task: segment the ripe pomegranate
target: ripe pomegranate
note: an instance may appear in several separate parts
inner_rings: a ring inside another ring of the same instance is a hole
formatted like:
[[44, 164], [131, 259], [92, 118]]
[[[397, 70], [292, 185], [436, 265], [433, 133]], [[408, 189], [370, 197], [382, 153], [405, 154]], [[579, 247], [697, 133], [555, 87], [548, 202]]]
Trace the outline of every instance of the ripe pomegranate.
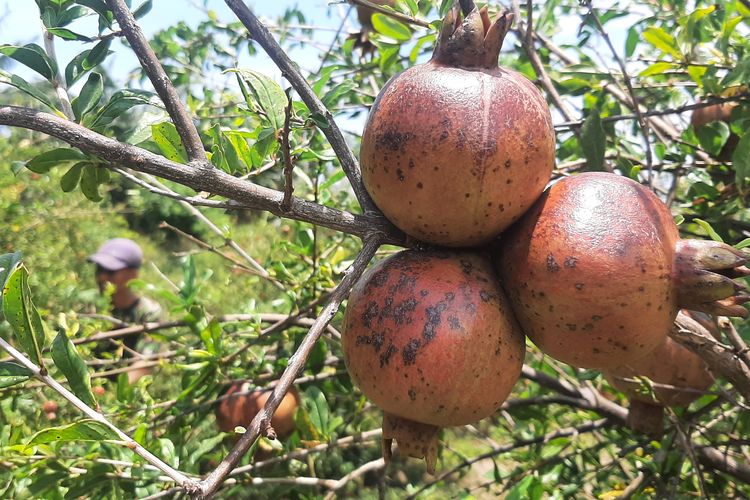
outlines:
[[503, 39], [510, 28], [513, 16], [507, 11], [491, 24], [487, 11], [474, 9], [464, 20], [455, 9], [447, 15], [431, 62], [415, 66], [392, 78], [377, 97], [366, 123], [361, 146], [361, 164], [364, 183], [375, 203], [396, 226], [417, 239], [444, 246], [470, 246], [490, 241], [524, 213], [542, 192], [551, 175], [555, 152], [554, 131], [548, 106], [538, 89], [525, 77], [511, 70], [498, 67], [498, 56]]
[[342, 343], [347, 368], [354, 382], [369, 399], [384, 411], [383, 436], [383, 452], [386, 460], [390, 460], [392, 440], [396, 439], [402, 454], [426, 459], [428, 472], [435, 472], [439, 427], [461, 425], [477, 421], [493, 413], [504, 401], [519, 377], [525, 351], [524, 338], [514, 318], [488, 258], [478, 253], [406, 250], [381, 261], [367, 272], [352, 290], [346, 310]]
[[664, 340], [680, 307], [716, 314], [746, 316], [747, 312], [741, 304], [750, 298], [739, 290], [744, 288], [725, 275], [747, 275], [747, 255], [727, 245], [711, 241], [681, 240], [668, 208], [647, 188], [630, 179], [610, 173], [585, 173], [554, 183], [522, 219], [501, 237], [496, 259], [501, 278], [522, 328], [540, 349], [554, 358], [578, 367], [605, 368], [630, 363], [652, 351]]
[[[223, 432], [233, 433], [236, 426], [247, 426], [263, 407], [271, 394], [272, 390], [254, 390], [249, 382], [233, 384], [225, 394], [228, 398], [222, 400], [216, 411], [216, 416], [219, 429]], [[293, 386], [283, 398], [281, 403], [271, 419], [271, 426], [279, 439], [284, 439], [290, 436], [295, 430], [294, 414], [301, 401], [298, 391]]]
[[[628, 419], [629, 426], [635, 430], [658, 436], [662, 433], [664, 406], [685, 407], [703, 394], [714, 382], [708, 367], [701, 358], [669, 337], [665, 337], [657, 348], [643, 357], [624, 365], [604, 370], [605, 378], [617, 389], [625, 393], [632, 400]], [[640, 376], [646, 377], [653, 382], [653, 394], [644, 392], [641, 382], [635, 378]]]

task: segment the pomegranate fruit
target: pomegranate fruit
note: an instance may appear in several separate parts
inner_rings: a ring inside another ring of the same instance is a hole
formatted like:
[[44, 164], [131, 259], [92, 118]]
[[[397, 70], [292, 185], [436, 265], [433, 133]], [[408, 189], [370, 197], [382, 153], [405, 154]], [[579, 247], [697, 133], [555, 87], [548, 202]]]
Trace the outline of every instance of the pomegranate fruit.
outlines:
[[428, 472], [435, 472], [439, 427], [461, 425], [477, 421], [495, 412], [504, 401], [519, 377], [525, 352], [524, 338], [514, 318], [488, 257], [477, 253], [406, 250], [383, 260], [366, 272], [351, 292], [345, 314], [342, 344], [346, 366], [354, 382], [367, 397], [384, 412], [383, 435], [383, 452], [386, 460], [390, 460], [392, 440], [397, 440], [401, 454], [426, 459]]
[[361, 165], [364, 184], [376, 204], [397, 227], [419, 240], [446, 246], [470, 246], [489, 241], [522, 215], [541, 193], [550, 178], [554, 162], [555, 142], [550, 110], [538, 89], [525, 76], [497, 65], [501, 44], [512, 23], [512, 14], [505, 12], [492, 24], [486, 11], [474, 9], [464, 20], [456, 8], [447, 15], [431, 62], [415, 66], [392, 78], [376, 98], [365, 127], [361, 147]]
[[724, 315], [747, 316], [747, 311], [741, 304], [749, 298], [729, 276], [748, 275], [747, 255], [725, 244], [711, 241], [681, 240], [669, 210], [649, 189], [630, 179], [610, 173], [585, 173], [554, 183], [517, 224], [502, 236], [495, 256], [501, 279], [523, 330], [542, 351], [557, 359], [578, 367], [605, 368], [627, 364], [642, 357], [657, 347], [668, 333], [680, 307]]
[[[645, 356], [624, 365], [603, 370], [605, 377], [613, 387], [625, 393], [632, 403], [628, 417], [628, 425], [635, 430], [651, 435], [659, 436], [662, 432], [664, 407], [686, 407], [696, 399], [713, 384], [713, 378], [708, 367], [700, 357], [667, 336], [656, 348]], [[636, 379], [640, 377], [646, 377], [653, 382], [653, 394], [644, 391], [641, 382]]]
[[[253, 390], [252, 385], [247, 382], [234, 384], [225, 392], [226, 399], [222, 400], [216, 411], [216, 416], [219, 429], [223, 432], [233, 433], [236, 426], [247, 426], [263, 407], [272, 393], [272, 390]], [[294, 418], [295, 412], [301, 401], [298, 392], [293, 386], [287, 393], [271, 419], [271, 426], [279, 439], [284, 439], [290, 436], [296, 428]]]

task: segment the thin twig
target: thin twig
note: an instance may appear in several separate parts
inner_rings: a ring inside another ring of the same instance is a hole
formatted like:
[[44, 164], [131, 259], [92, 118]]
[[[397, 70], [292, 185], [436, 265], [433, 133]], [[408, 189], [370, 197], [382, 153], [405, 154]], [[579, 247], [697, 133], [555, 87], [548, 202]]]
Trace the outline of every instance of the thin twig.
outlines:
[[336, 493], [347, 485], [351, 481], [369, 472], [382, 469], [386, 466], [384, 458], [381, 458], [368, 462], [355, 469], [337, 481], [331, 490], [324, 498], [324, 500], [331, 500], [336, 497]]
[[750, 368], [750, 349], [739, 334], [731, 321], [727, 318], [722, 318], [719, 323], [722, 330], [736, 351], [736, 355], [744, 361], [746, 365]]
[[177, 470], [171, 467], [154, 455], [123, 432], [100, 413], [88, 406], [75, 395], [50, 376], [41, 373], [39, 367], [33, 363], [23, 354], [17, 350], [2, 338], [0, 338], [0, 347], [7, 352], [16, 360], [32, 372], [36, 378], [40, 380], [81, 411], [87, 417], [107, 427], [132, 451], [172, 479], [186, 491], [190, 493], [198, 491], [198, 483]]
[[[53, 78], [52, 84], [54, 88], [62, 107], [63, 114], [70, 120], [74, 120], [75, 118], [67, 88], [66, 83], [64, 83], [59, 69], [59, 62], [58, 65], [58, 69]], [[54, 35], [51, 33], [43, 26], [43, 36], [45, 51], [50, 58], [57, 63], [54, 39]]]
[[261, 46], [281, 71], [284, 76], [291, 84], [311, 112], [319, 115], [325, 119], [328, 125], [321, 130], [328, 140], [340, 161], [343, 170], [347, 176], [363, 212], [379, 213], [364, 187], [358, 162], [332, 115], [315, 93], [308, 82], [300, 73], [293, 62], [279, 45], [268, 30], [241, 0], [225, 0], [225, 2], [236, 15], [248, 31], [253, 40]]
[[108, 5], [112, 11], [120, 27], [139, 60], [141, 65], [161, 99], [181, 138], [189, 159], [198, 162], [205, 168], [213, 168], [208, 161], [200, 136], [191, 118], [183, 105], [175, 88], [141, 30], [132, 14], [123, 0], [107, 0]]
[[353, 5], [359, 5], [393, 18], [394, 19], [410, 24], [426, 28], [430, 27], [429, 22], [388, 9], [380, 5], [371, 2], [367, 0], [346, 0]]
[[225, 479], [236, 466], [269, 422], [295, 378], [304, 365], [312, 349], [319, 338], [323, 330], [333, 317], [354, 284], [359, 278], [381, 244], [379, 238], [366, 239], [363, 247], [346, 275], [330, 296], [328, 302], [296, 351], [289, 360], [288, 365], [279, 380], [278, 384], [262, 410], [255, 416], [245, 432], [231, 451], [213, 471], [201, 482], [202, 498], [209, 498], [218, 490]]
[[294, 166], [293, 159], [291, 155], [290, 138], [290, 123], [292, 110], [291, 89], [287, 89], [286, 92], [288, 103], [285, 109], [285, 116], [282, 134], [280, 139], [282, 154], [284, 161], [284, 197], [281, 204], [281, 210], [288, 211], [291, 207], [292, 196], [294, 191], [293, 178], [293, 170]]
[[614, 58], [620, 67], [624, 81], [630, 95], [631, 100], [635, 104], [633, 108], [642, 132], [647, 166], [649, 174], [649, 186], [653, 187], [653, 183], [654, 179], [652, 167], [653, 161], [652, 157], [651, 144], [648, 122], [643, 117], [626, 66], [613, 45], [606, 30], [602, 24], [597, 13], [590, 0], [588, 0], [589, 15], [592, 17], [598, 29], [610, 50]]

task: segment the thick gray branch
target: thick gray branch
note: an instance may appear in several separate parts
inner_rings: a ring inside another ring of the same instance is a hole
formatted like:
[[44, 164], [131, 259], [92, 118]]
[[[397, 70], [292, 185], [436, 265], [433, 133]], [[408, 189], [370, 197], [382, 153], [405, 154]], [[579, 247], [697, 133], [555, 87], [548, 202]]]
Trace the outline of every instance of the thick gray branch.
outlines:
[[217, 169], [194, 169], [187, 165], [177, 163], [135, 146], [119, 142], [94, 132], [86, 128], [53, 115], [31, 109], [12, 106], [0, 106], [0, 125], [14, 126], [35, 130], [57, 138], [87, 153], [95, 155], [113, 166], [125, 167], [173, 181], [198, 191], [204, 191], [229, 198], [238, 202], [237, 208], [265, 210], [281, 217], [289, 218], [330, 228], [363, 238], [369, 235], [379, 234], [385, 243], [406, 246], [405, 237], [380, 214], [356, 215], [293, 197], [290, 211], [281, 210], [284, 193], [236, 178]]

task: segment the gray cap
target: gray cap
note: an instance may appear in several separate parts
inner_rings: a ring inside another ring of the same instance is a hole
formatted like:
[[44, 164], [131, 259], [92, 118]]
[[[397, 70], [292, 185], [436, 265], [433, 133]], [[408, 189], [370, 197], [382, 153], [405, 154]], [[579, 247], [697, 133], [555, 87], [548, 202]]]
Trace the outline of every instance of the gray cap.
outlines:
[[141, 249], [134, 241], [124, 238], [116, 238], [107, 241], [93, 254], [88, 257], [88, 260], [110, 271], [116, 271], [127, 268], [137, 268], [141, 266], [143, 258], [143, 254]]

